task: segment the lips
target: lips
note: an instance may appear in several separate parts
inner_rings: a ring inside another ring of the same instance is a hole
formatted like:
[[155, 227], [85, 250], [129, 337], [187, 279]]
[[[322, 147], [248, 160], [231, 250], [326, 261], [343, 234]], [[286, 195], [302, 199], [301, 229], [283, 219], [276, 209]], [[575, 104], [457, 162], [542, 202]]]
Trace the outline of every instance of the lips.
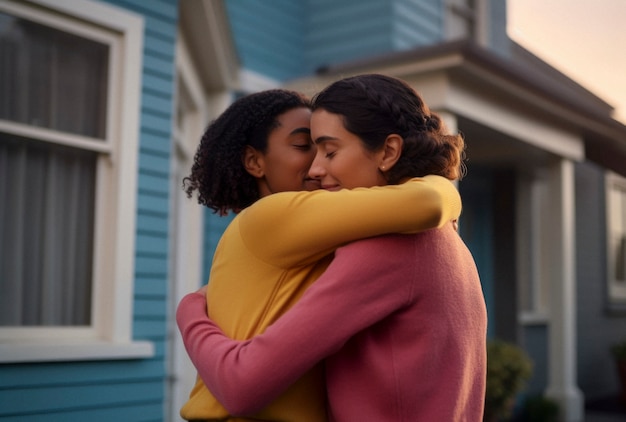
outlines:
[[330, 191], [337, 191], [341, 189], [341, 186], [337, 185], [322, 185], [321, 188]]
[[304, 185], [306, 190], [310, 191], [315, 190], [317, 190], [321, 188], [321, 184], [319, 180], [308, 178], [304, 180]]

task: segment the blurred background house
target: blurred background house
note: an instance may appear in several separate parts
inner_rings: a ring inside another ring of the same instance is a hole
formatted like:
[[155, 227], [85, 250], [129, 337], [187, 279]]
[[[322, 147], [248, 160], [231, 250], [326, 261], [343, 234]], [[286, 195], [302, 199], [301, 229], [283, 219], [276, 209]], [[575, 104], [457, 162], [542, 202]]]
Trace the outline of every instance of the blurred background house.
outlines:
[[490, 319], [489, 336], [520, 344], [534, 360], [534, 373], [526, 394], [545, 394], [560, 403], [563, 421], [584, 421], [585, 405], [618, 396], [619, 383], [609, 351], [612, 344], [626, 337], [626, 126], [612, 118], [611, 105], [510, 40], [506, 31], [506, 2], [497, 0], [151, 0], [1, 0], [0, 5], [0, 420], [175, 421], [195, 378], [179, 338], [172, 315], [180, 297], [206, 281], [215, 244], [230, 218], [212, 215], [183, 194], [180, 181], [188, 173], [199, 138], [206, 125], [239, 96], [280, 85], [311, 94], [338, 78], [365, 72], [383, 73], [404, 79], [414, 87], [450, 129], [462, 132], [467, 140], [468, 174], [458, 185], [465, 204], [459, 231], [475, 256], [482, 279]]

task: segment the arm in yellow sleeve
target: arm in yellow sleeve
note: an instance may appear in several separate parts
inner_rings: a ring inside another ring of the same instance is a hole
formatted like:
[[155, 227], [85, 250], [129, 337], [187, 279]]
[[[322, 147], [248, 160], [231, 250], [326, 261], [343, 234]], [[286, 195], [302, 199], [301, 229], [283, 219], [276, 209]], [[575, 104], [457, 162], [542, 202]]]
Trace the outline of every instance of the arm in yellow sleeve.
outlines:
[[313, 262], [330, 253], [343, 244], [360, 239], [390, 233], [413, 233], [439, 227], [448, 222], [459, 217], [461, 210], [461, 200], [457, 189], [451, 181], [440, 176], [430, 175], [420, 178], [413, 178], [403, 184], [329, 192], [324, 190], [309, 192], [284, 192], [265, 197], [243, 211], [239, 216], [240, 232], [247, 247], [258, 257], [269, 263], [286, 268]]

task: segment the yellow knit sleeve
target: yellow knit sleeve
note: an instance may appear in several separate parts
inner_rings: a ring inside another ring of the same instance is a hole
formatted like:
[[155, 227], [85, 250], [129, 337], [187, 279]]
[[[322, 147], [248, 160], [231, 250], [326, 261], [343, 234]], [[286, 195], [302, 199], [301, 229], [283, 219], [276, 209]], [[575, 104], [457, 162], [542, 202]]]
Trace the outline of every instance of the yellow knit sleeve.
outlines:
[[260, 200], [239, 214], [239, 229], [246, 246], [256, 256], [270, 264], [286, 268], [311, 263], [332, 252], [339, 246], [355, 240], [390, 233], [413, 233], [439, 227], [449, 221], [459, 217], [461, 210], [461, 200], [457, 189], [453, 183], [440, 176], [431, 175], [421, 178], [413, 178], [403, 184], [369, 188], [346, 189], [336, 192], [321, 190], [310, 192], [287, 192], [270, 195]]

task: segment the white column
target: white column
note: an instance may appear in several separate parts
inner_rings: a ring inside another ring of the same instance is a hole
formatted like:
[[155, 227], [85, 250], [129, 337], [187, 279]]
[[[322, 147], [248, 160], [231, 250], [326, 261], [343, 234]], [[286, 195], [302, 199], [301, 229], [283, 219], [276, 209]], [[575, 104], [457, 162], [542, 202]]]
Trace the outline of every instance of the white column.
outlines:
[[583, 406], [583, 395], [577, 386], [576, 301], [575, 246], [575, 217], [574, 168], [571, 160], [562, 159], [551, 166], [548, 172], [549, 193], [548, 197], [550, 213], [544, 216], [549, 222], [550, 264], [549, 353], [549, 363], [548, 386], [545, 394], [559, 403], [561, 411], [560, 420], [564, 422], [582, 422], [584, 417]]

